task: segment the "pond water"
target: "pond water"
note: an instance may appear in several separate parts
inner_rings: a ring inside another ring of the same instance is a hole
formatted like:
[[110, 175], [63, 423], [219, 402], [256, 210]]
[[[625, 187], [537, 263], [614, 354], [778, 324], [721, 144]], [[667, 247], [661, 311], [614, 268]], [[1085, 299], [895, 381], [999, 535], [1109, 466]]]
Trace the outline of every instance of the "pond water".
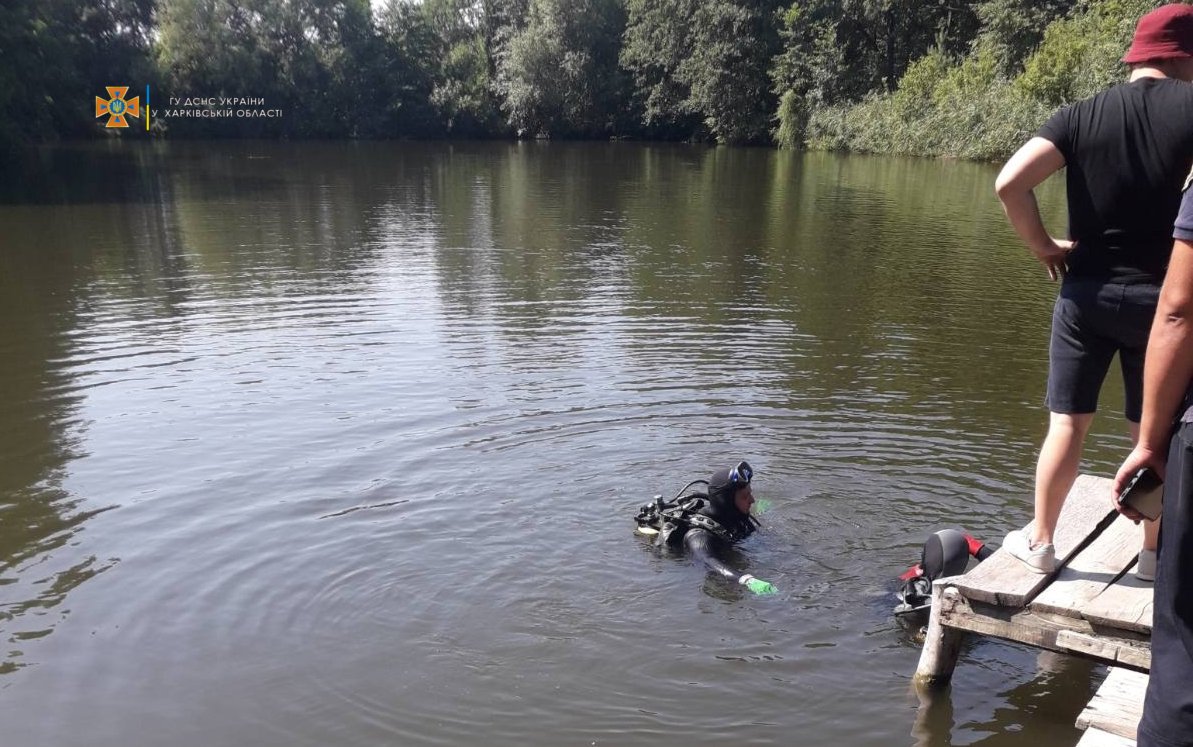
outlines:
[[[1029, 520], [1035, 452], [1044, 432], [1048, 320], [1055, 287], [1009, 230], [991, 190], [996, 166], [676, 145], [521, 143], [210, 143], [64, 145], [42, 151], [0, 189], [0, 634], [0, 717], [6, 746], [418, 745], [997, 745], [1077, 743], [1073, 721], [1104, 673], [1098, 666], [991, 640], [969, 642], [948, 695], [921, 702], [909, 684], [920, 652], [914, 636], [891, 617], [896, 581], [932, 530], [957, 525], [992, 543]], [[683, 558], [661, 556], [631, 530], [638, 505], [744, 458], [754, 465], [763, 526], [734, 560], [781, 592], [754, 598]], [[1082, 470], [1109, 475], [1127, 450], [1119, 383], [1111, 379]], [[1063, 228], [1063, 185], [1050, 181], [1040, 193], [1050, 225]]]

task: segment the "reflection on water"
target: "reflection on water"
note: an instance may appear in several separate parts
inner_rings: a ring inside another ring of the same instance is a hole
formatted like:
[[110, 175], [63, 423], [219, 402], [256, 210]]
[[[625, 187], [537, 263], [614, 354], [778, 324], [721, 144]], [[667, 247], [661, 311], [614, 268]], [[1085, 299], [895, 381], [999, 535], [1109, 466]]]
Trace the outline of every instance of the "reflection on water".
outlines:
[[[977, 702], [988, 701], [982, 709], [968, 708], [959, 719], [955, 700], [968, 705], [974, 696], [969, 687], [957, 693], [965, 683], [965, 672], [959, 668], [957, 681], [950, 687], [938, 690], [909, 687], [908, 693], [918, 704], [912, 734], [915, 747], [933, 747], [957, 744], [973, 744], [985, 747], [1012, 747], [1028, 740], [1042, 744], [1075, 744], [1081, 735], [1073, 723], [1101, 683], [1104, 668], [1090, 662], [1046, 651], [1030, 650], [1036, 660], [1018, 672], [1011, 673], [1006, 683], [995, 691], [978, 694]], [[991, 699], [999, 704], [992, 714], [985, 713]], [[986, 720], [966, 721], [976, 711], [980, 712]], [[970, 647], [967, 656], [979, 655]]]
[[[723, 744], [730, 740], [864, 745], [1013, 743], [1015, 735], [1068, 744], [1093, 671], [1085, 664], [1038, 676], [1032, 652], [992, 641], [971, 644], [947, 705], [907, 703], [917, 649], [892, 618], [894, 580], [932, 530], [959, 524], [992, 543], [1029, 515], [1030, 471], [1046, 423], [1042, 403], [1051, 287], [1010, 234], [991, 194], [992, 169], [979, 165], [682, 146], [519, 144], [215, 144], [52, 148], [0, 191], [0, 352], [6, 397], [0, 405], [0, 630], [9, 645], [0, 657], [0, 714], [20, 745], [106, 745], [141, 744], [470, 744], [482, 730], [495, 743]], [[645, 551], [632, 539], [632, 516], [639, 503], [742, 457], [757, 466], [765, 530], [741, 547], [740, 565], [779, 585], [777, 598], [753, 598], [680, 559]], [[1127, 443], [1110, 417], [1099, 420], [1087, 469], [1109, 471]], [[1059, 185], [1048, 185], [1044, 202], [1056, 222]], [[1107, 412], [1118, 413], [1118, 384], [1107, 391]]]

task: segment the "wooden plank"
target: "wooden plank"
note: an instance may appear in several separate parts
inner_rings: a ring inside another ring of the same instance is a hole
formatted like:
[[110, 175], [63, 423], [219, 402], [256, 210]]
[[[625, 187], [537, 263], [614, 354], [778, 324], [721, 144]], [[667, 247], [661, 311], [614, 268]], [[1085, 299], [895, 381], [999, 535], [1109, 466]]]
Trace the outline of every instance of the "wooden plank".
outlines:
[[1149, 671], [1151, 662], [1150, 645], [1146, 642], [1136, 641], [1102, 635], [1088, 634], [1073, 630], [1064, 630], [1057, 633], [1056, 642], [1058, 647], [1077, 653], [1143, 671]]
[[941, 624], [962, 630], [1001, 638], [1064, 653], [1073, 653], [1057, 644], [1057, 636], [1061, 631], [1070, 630], [1088, 634], [1094, 633], [1089, 623], [1081, 619], [1061, 616], [1042, 616], [1027, 610], [989, 604], [967, 599], [958, 588], [944, 590], [939, 602]]
[[957, 588], [945, 588], [932, 612], [938, 615], [940, 624], [948, 628], [1002, 638], [1036, 647], [1069, 654], [1078, 653], [1111, 664], [1117, 664], [1141, 670], [1150, 669], [1150, 647], [1147, 638], [1137, 633], [1096, 626], [1084, 619], [988, 604], [966, 599]]
[[1128, 573], [1081, 608], [1080, 612], [1085, 619], [1095, 624], [1130, 630], [1149, 635], [1152, 627], [1153, 587], [1151, 583], [1139, 581], [1132, 573]]
[[1053, 582], [1030, 603], [1032, 610], [1080, 617], [1082, 608], [1097, 597], [1119, 577], [1136, 559], [1142, 539], [1141, 529], [1122, 515], [1088, 545], [1081, 549], [1060, 571]]
[[[966, 597], [976, 601], [1010, 607], [1022, 607], [1039, 593], [1051, 580], [1050, 576], [1031, 572], [1019, 561], [1000, 548], [992, 556], [956, 581], [956, 585]], [[1087, 475], [1079, 475], [1062, 508], [1054, 540], [1058, 559], [1062, 563], [1070, 557], [1116, 515], [1109, 500], [1111, 480]]]
[[1148, 679], [1147, 675], [1114, 666], [1094, 697], [1077, 718], [1076, 725], [1082, 729], [1094, 728], [1133, 740], [1142, 714], [1144, 696]]
[[1137, 743], [1135, 739], [1131, 739], [1112, 734], [1095, 728], [1089, 728], [1084, 733], [1076, 747], [1137, 747]]

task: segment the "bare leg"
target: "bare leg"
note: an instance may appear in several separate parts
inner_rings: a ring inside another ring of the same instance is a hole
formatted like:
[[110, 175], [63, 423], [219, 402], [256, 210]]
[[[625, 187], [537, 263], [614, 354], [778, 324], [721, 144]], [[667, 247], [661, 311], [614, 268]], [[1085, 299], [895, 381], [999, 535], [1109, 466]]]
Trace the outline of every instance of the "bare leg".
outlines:
[[[1158, 518], [1156, 521], [1143, 521], [1143, 536], [1142, 549], [1154, 551], [1157, 550], [1160, 525]], [[1140, 431], [1140, 424], [1134, 422], [1128, 421], [1129, 428], [1133, 444], [1137, 444], [1139, 439]]]
[[1051, 413], [1048, 433], [1042, 446], [1037, 465], [1035, 491], [1035, 514], [1031, 539], [1033, 543], [1053, 543], [1053, 536], [1064, 501], [1077, 477], [1084, 441], [1093, 421], [1094, 413], [1070, 414]]

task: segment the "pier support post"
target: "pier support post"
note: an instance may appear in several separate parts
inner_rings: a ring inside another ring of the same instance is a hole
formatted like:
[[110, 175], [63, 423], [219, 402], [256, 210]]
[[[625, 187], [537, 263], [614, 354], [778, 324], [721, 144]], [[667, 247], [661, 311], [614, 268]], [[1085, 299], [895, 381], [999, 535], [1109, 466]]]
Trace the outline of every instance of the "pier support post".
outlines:
[[961, 644], [964, 638], [964, 631], [943, 624], [942, 619], [943, 608], [947, 597], [959, 595], [959, 591], [949, 583], [950, 579], [938, 579], [933, 584], [932, 605], [928, 628], [915, 676], [916, 685], [932, 687], [946, 685], [950, 680], [960, 653]]

